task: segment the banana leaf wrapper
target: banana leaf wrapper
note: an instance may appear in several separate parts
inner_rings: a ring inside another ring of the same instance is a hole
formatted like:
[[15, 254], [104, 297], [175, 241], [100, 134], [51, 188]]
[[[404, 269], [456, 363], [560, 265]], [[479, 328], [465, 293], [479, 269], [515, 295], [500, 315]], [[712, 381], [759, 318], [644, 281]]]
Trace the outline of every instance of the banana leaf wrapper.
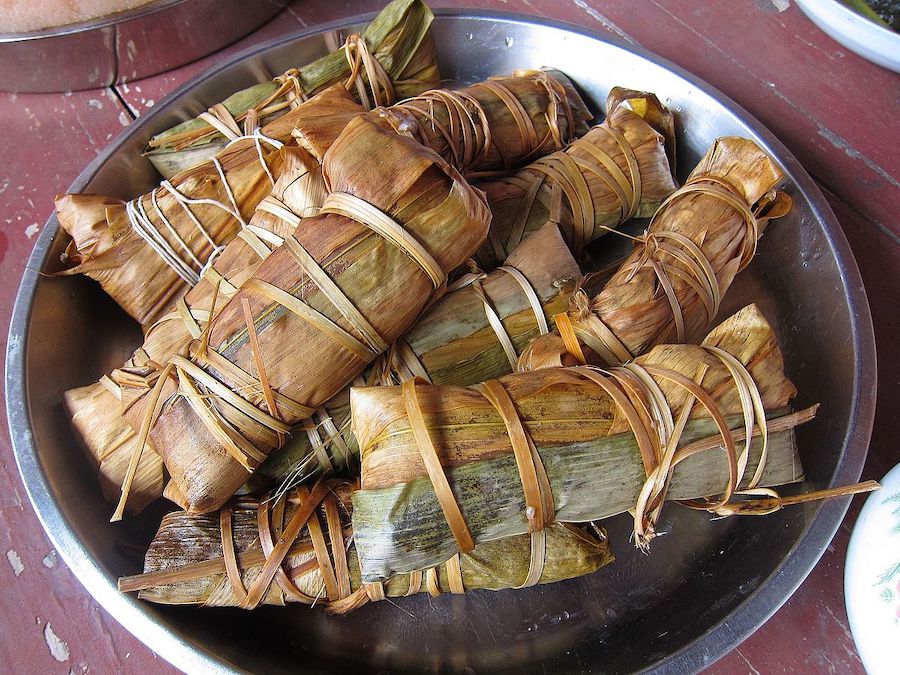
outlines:
[[[136, 450], [137, 434], [123, 416], [119, 387], [106, 378], [100, 382], [66, 391], [64, 395], [64, 403], [82, 450], [96, 470], [102, 494], [107, 501], [114, 503], [119, 499], [130, 461]], [[142, 454], [134, 475], [133, 486], [127, 508], [132, 513], [138, 513], [162, 495], [165, 484], [164, 466], [162, 460], [152, 447], [148, 447]]]
[[[143, 205], [148, 221], [169, 248], [169, 257], [182, 261], [169, 264], [135, 231], [125, 203], [111, 203], [109, 197], [67, 194], [56, 202], [60, 223], [74, 239], [67, 250], [65, 274], [84, 273], [98, 281], [107, 293], [141, 324], [150, 324], [166, 314], [194, 281], [213, 252], [210, 240], [223, 247], [241, 230], [241, 222], [226, 208], [232, 200], [243, 218], [248, 218], [281, 172], [274, 151], [266, 153], [266, 145], [247, 138], [226, 148], [216, 157], [228, 182], [227, 190], [215, 163], [208, 162], [177, 175], [171, 182], [180, 193], [193, 199], [208, 199], [217, 203], [192, 204], [189, 211], [166, 189], [141, 197], [131, 205]], [[567, 78], [559, 72], [531, 71], [516, 76], [480, 83], [457, 92], [435, 90], [402, 105], [371, 112], [376, 120], [389, 123], [400, 133], [413, 136], [451, 160], [450, 164], [463, 171], [489, 169], [517, 163], [560, 147], [569, 139], [585, 131], [590, 114]], [[326, 141], [334, 129], [341, 130], [353, 113], [348, 111], [349, 96], [341, 85], [335, 85], [273, 121], [261, 130], [264, 136], [276, 139], [299, 127], [294, 134], [300, 145], [316, 155], [322, 144], [313, 128], [323, 126]], [[180, 273], [175, 269], [190, 262], [178, 257], [178, 242], [155, 214], [157, 206], [199, 264]], [[197, 228], [195, 216], [204, 227]]]
[[[527, 373], [518, 373], [495, 380], [507, 394], [530, 443], [543, 463], [548, 489], [526, 507], [521, 477], [507, 428], [508, 421], [488, 399], [485, 387], [416, 386], [414, 392], [439, 464], [475, 545], [536, 530], [537, 508], [554, 515], [555, 522], [585, 522], [599, 520], [634, 508], [650, 469], [625, 408], [585, 372], [603, 377], [597, 369], [549, 368]], [[362, 489], [353, 494], [354, 537], [365, 581], [376, 581], [443, 562], [461, 549], [456, 529], [452, 531], [426, 468], [426, 452], [418, 446], [400, 387], [365, 387], [351, 390], [352, 423], [362, 454]], [[715, 347], [736, 358], [751, 376], [767, 414], [780, 414], [797, 391], [784, 374], [782, 357], [773, 331], [756, 307], [751, 305], [717, 326], [700, 345], [662, 345], [634, 361], [649, 375], [676, 421], [690, 400], [683, 434], [674, 433], [679, 448], [705, 438], [708, 450], [691, 455], [674, 467], [666, 499], [699, 499], [724, 493], [729, 482], [729, 465], [709, 411], [669, 377], [672, 372], [698, 384], [731, 428], [743, 427], [741, 396], [724, 362], [709, 349]], [[758, 487], [783, 485], [803, 478], [792, 427], [809, 417], [786, 415], [769, 421], [767, 459], [758, 475]], [[745, 475], [735, 474], [735, 483], [745, 487], [756, 476], [763, 445], [753, 428]], [[646, 401], [644, 411], [655, 405]]]
[[512, 176], [484, 181], [480, 186], [485, 192], [494, 215], [488, 240], [477, 255], [478, 262], [487, 270], [497, 265], [524, 239], [550, 220], [558, 223], [576, 258], [580, 258], [585, 246], [633, 217], [650, 217], [676, 188], [667, 153], [674, 155], [674, 123], [671, 114], [652, 93], [630, 91], [617, 87], [610, 92], [607, 103], [607, 119], [567, 147], [534, 162]]
[[[390, 91], [379, 91], [377, 99], [365, 90], [369, 82], [365, 68], [352, 69], [346, 46], [311, 63], [289, 71], [271, 81], [258, 84], [233, 94], [212, 109], [214, 113], [233, 120], [236, 126], [245, 122], [249, 114], [264, 125], [298, 105], [305, 99], [337, 83], [343, 83], [352, 93], [362, 87], [362, 101], [368, 106], [390, 104], [439, 86], [441, 81], [430, 29], [434, 17], [427, 5], [419, 0], [395, 0], [386, 6], [362, 33], [361, 38], [368, 52], [390, 81]], [[198, 117], [181, 123], [151, 138], [146, 155], [164, 178], [170, 178], [180, 172], [207, 161], [227, 144], [228, 139], [206, 121]], [[289, 139], [285, 136], [277, 139], [285, 142]], [[283, 129], [288, 135], [291, 129]]]
[[388, 345], [407, 331], [424, 308], [442, 294], [447, 274], [465, 261], [485, 239], [490, 215], [481, 195], [432, 151], [363, 116], [352, 120], [325, 156], [323, 171], [330, 193], [320, 214], [303, 222], [213, 318], [203, 339], [193, 342], [189, 359], [174, 356], [167, 375], [128, 412], [130, 420], [155, 419], [150, 437], [163, 457], [174, 484], [168, 492], [195, 513], [219, 509], [273, 449], [283, 445], [292, 426], [305, 419], [359, 375]]
[[[128, 203], [101, 196], [73, 194], [57, 197], [56, 207], [61, 227], [72, 237], [64, 256], [67, 267], [60, 275], [84, 274], [98, 281], [106, 293], [143, 326], [149, 326], [172, 310], [176, 302], [200, 279], [213, 255], [237, 236], [284, 171], [283, 155], [277, 147], [254, 138], [244, 138], [223, 149], [213, 159], [183, 172], [161, 187]], [[349, 119], [363, 110], [339, 84], [281, 116], [261, 130], [266, 138], [288, 137], [298, 125], [318, 129], [315, 135], [337, 135]]]
[[370, 117], [384, 119], [399, 133], [413, 137], [434, 150], [468, 177], [508, 171], [565, 147], [571, 141], [587, 132], [591, 113], [567, 76], [555, 69], [517, 71], [509, 76], [492, 78], [457, 90], [444, 89], [432, 90], [387, 108], [378, 108], [366, 114]]
[[[253, 216], [247, 233], [232, 240], [215, 260], [210, 273], [188, 292], [177, 308], [146, 329], [144, 343], [123, 366], [93, 385], [73, 389], [65, 393], [65, 402], [82, 447], [97, 468], [104, 497], [114, 502], [120, 498], [122, 486], [138, 444], [138, 431], [124, 418], [124, 412], [155, 383], [159, 367], [177, 353], [185, 352], [189, 342], [200, 335], [213, 312], [213, 302], [219, 307], [253, 273], [278, 242], [293, 231], [295, 224], [260, 208]], [[285, 146], [281, 151], [285, 169], [268, 199], [291, 205], [294, 212], [312, 215], [324, 201], [325, 189], [319, 161], [300, 147]], [[164, 482], [163, 462], [151, 444], [140, 455], [131, 484], [127, 510], [135, 514], [163, 494]]]
[[[286, 504], [272, 508], [255, 500], [241, 499], [225, 507], [230, 513], [230, 529], [223, 534], [233, 541], [240, 589], [230, 580], [225, 568], [221, 514], [192, 515], [182, 511], [166, 515], [145, 557], [144, 574], [119, 580], [123, 590], [139, 589], [140, 599], [161, 604], [245, 607], [246, 596], [241, 590], [251, 588], [260, 575], [265, 556], [261, 545], [259, 509], [266, 511], [276, 532], [295, 514], [301, 501], [294, 494]], [[333, 613], [344, 613], [367, 602], [349, 526], [349, 497], [345, 490], [329, 494], [313, 516], [312, 537], [309, 523], [293, 543], [280, 568], [284, 575], [268, 585], [259, 604], [280, 605], [295, 602], [320, 606]], [[530, 542], [528, 536], [514, 536], [503, 540], [490, 542], [458, 558], [464, 592], [479, 589], [499, 590], [517, 587], [527, 575], [530, 562]], [[613, 561], [605, 536], [590, 528], [556, 523], [548, 528], [548, 554], [540, 583], [549, 583], [588, 574]], [[385, 597], [400, 597], [419, 592], [453, 592], [447, 565], [433, 569], [428, 582], [411, 580], [410, 575], [399, 575], [381, 586]], [[317, 553], [313, 544], [314, 538], [320, 542]]]
[[788, 195], [774, 191], [783, 174], [773, 160], [753, 141], [735, 137], [722, 137], [715, 142], [691, 174], [686, 184], [668, 198], [655, 215], [645, 235], [637, 240], [635, 248], [599, 294], [590, 299], [583, 293], [575, 295], [572, 309], [556, 323], [560, 332], [537, 339], [524, 353], [518, 366], [522, 370], [587, 362], [612, 365], [623, 363], [659, 343], [696, 341], [718, 313], [719, 304], [738, 273], [750, 263], [757, 251], [757, 241], [770, 219], [781, 217], [791, 209]]
[[[495, 270], [485, 275], [472, 275], [477, 281], [449, 293], [436, 302], [392, 350], [373, 365], [366, 380], [393, 383], [418, 375], [440, 384], [472, 384], [486, 378], [496, 378], [513, 371], [515, 357], [542, 329], [524, 285], [507, 270]], [[261, 482], [281, 484], [282, 489], [320, 472], [344, 471], [358, 467], [358, 446], [350, 428], [350, 390], [348, 386], [323, 406], [310, 421], [312, 428], [297, 431], [285, 447], [270, 456], [260, 467], [257, 475]], [[519, 271], [536, 296], [546, 325], [557, 311], [564, 311], [581, 272], [554, 223], [548, 223], [508, 256], [504, 266]], [[491, 322], [492, 312], [501, 326], [496, 329]]]
[[[95, 458], [103, 457], [104, 484], [120, 484], [138, 438], [117, 416], [116, 397], [126, 409], [153, 384], [158, 364], [164, 364], [169, 356], [183, 349], [188, 338], [187, 329], [196, 337], [204, 322], [191, 322], [191, 316], [206, 317], [211, 304], [214, 286], [213, 281], [220, 276], [213, 273], [208, 280], [203, 278], [176, 307], [151, 326], [144, 345], [129, 363], [114, 373], [111, 380], [121, 388], [97, 385], [76, 390], [70, 398], [70, 411], [73, 415], [87, 405], [94, 412], [82, 411], [77, 417], [77, 428], [90, 455]], [[334, 86], [305, 105], [309, 113], [295, 122], [294, 136], [299, 144], [320, 161], [348, 120], [361, 111], [338, 86]], [[554, 91], [574, 92], [563, 75], [556, 75], [564, 84], [546, 85], [544, 73], [506, 78], [500, 81], [505, 90], [522, 98], [517, 104], [485, 105], [485, 121], [494, 129], [516, 120], [510, 116], [510, 110], [549, 108], [554, 100], [551, 95]], [[314, 455], [317, 464], [343, 466], [355, 453], [355, 441], [335, 438], [339, 429], [345, 429], [349, 418], [348, 393], [344, 392], [318, 412], [316, 425], [324, 427], [325, 440]], [[158, 462], [150, 451], [141, 454], [141, 469], [136, 475], [132, 490], [141, 495], [135, 502], [137, 508], [158, 493]], [[294, 461], [309, 459], [309, 444], [320, 435], [315, 427], [302, 432], [287, 455], [276, 461], [276, 475], [290, 467], [298, 468]], [[239, 240], [235, 240], [220, 256], [225, 265], [216, 260], [213, 271], [229, 270], [235, 274], [234, 288], [254, 271], [234, 262], [229, 247], [252, 257], [252, 252]], [[305, 205], [314, 206], [310, 202], [285, 199], [286, 206], [297, 215], [308, 215]], [[111, 451], [105, 442], [111, 428], [116, 428], [115, 438], [128, 439]], [[447, 152], [442, 136], [427, 137], [437, 150]], [[570, 93], [572, 110], [581, 110], [584, 106], [576, 94]], [[515, 352], [521, 353], [520, 335], [513, 330], [511, 337]], [[491, 360], [503, 351], [496, 340], [492, 351], [483, 356]], [[479, 378], [471, 375], [463, 380], [448, 380], [453, 383], [472, 382]], [[140, 428], [140, 415], [132, 415], [135, 432]], [[478, 85], [462, 90], [463, 97], [478, 89]], [[272, 218], [267, 213], [257, 214], [253, 218]], [[321, 102], [315, 109], [308, 109], [312, 101]], [[554, 304], [552, 308], [554, 313], [560, 309]], [[436, 381], [443, 381], [439, 373]]]

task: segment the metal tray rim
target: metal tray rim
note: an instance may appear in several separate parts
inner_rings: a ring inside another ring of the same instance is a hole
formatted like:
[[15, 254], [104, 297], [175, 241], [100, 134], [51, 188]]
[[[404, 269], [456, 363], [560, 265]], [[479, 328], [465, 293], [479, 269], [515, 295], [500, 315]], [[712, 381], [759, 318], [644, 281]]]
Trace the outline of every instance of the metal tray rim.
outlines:
[[[58, 233], [58, 221], [51, 215], [38, 240], [24, 272], [11, 317], [5, 373], [8, 422], [16, 461], [27, 493], [41, 524], [73, 573], [97, 601], [125, 627], [166, 660], [186, 672], [234, 672], [234, 666], [169, 631], [167, 625], [147, 615], [141, 602], [118, 592], [114, 582], [92, 560], [59, 509], [40, 464], [31, 433], [26, 375], [26, 330], [39, 273]], [[852, 397], [852, 416], [844, 442], [844, 452], [829, 484], [856, 482], [861, 474], [874, 422], [876, 379], [875, 335], [867, 298], [857, 264], [844, 233], [820, 189], [784, 145], [747, 111], [712, 86], [669, 61], [627, 41], [565, 22], [504, 11], [436, 9], [435, 16], [484, 20], [496, 19], [563, 29], [625, 49], [678, 75], [717, 100], [739, 117], [786, 169], [813, 209], [832, 245], [852, 314], [851, 318], [855, 376]], [[662, 659], [645, 671], [678, 673], [698, 670], [713, 663], [759, 628], [785, 603], [814, 567], [840, 525], [849, 506], [849, 499], [824, 501], [782, 564], [720, 624], [705, 635]], [[179, 87], [166, 98], [176, 98], [239, 61], [302, 38], [369, 20], [373, 13], [333, 21], [266, 42], [239, 53]], [[80, 191], [103, 164], [134, 134], [142, 133], [165, 114], [162, 105], [139, 124], [122, 131], [74, 181], [69, 191]]]
[[190, 0], [154, 0], [145, 5], [79, 22], [29, 31], [21, 33], [0, 32], [0, 44], [15, 42], [31, 41], [54, 38], [104, 28], [116, 24], [150, 15], [172, 6], [185, 3]]

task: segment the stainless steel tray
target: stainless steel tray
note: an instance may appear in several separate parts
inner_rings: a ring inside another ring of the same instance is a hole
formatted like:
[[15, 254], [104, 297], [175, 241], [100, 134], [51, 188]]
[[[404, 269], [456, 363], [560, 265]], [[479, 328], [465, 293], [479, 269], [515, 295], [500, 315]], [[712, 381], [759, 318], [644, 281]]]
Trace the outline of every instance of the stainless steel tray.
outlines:
[[156, 0], [145, 6], [84, 22], [20, 34], [0, 33], [0, 90], [15, 92], [53, 92], [92, 89], [143, 78], [178, 67], [212, 53], [253, 31], [281, 10], [287, 0]]
[[[35, 508], [54, 543], [78, 578], [114, 617], [166, 659], [188, 672], [250, 670], [270, 673], [341, 668], [389, 669], [623, 671], [650, 669], [671, 672], [699, 669], [719, 657], [756, 629], [789, 597], [820, 557], [846, 512], [846, 499], [800, 506], [766, 517], [709, 521], [709, 516], [671, 506], [660, 529], [672, 531], [655, 541], [650, 556], [639, 555], [628, 542], [628, 518], [612, 519], [609, 524], [618, 563], [587, 578], [523, 591], [408, 599], [397, 604], [377, 603], [342, 619], [304, 608], [266, 608], [253, 612], [156, 607], [117, 592], [116, 577], [138, 571], [141, 561], [121, 552], [119, 542], [147, 544], [160, 520], [158, 511], [117, 525], [109, 525], [110, 506], [102, 501], [92, 471], [78, 449], [61, 404], [63, 390], [91, 382], [124, 359], [140, 338], [137, 329], [89, 280], [41, 278], [39, 271], [53, 262], [65, 243], [53, 218], [38, 241], [22, 283], [13, 316], [7, 358], [7, 407], [17, 461]], [[873, 332], [862, 282], [844, 235], [817, 187], [785, 147], [748, 114], [709, 86], [643, 50], [569, 26], [502, 14], [467, 15], [441, 11], [434, 26], [444, 76], [467, 82], [522, 67], [555, 66], [572, 76], [596, 108], [613, 84], [655, 91], [678, 113], [681, 178], [718, 135], [737, 134], [756, 139], [780, 162], [796, 206], [790, 216], [771, 225], [760, 244], [760, 254], [728, 295], [722, 316], [756, 300], [778, 329], [790, 374], [802, 392], [798, 404], [823, 403], [818, 419], [797, 433], [810, 489], [853, 482], [860, 476], [872, 425], [876, 382]], [[151, 187], [158, 179], [139, 153], [151, 134], [200, 111], [232, 91], [326, 51], [324, 37], [307, 33], [258, 48], [193, 81], [128, 129], [82, 173], [71, 189], [130, 197]]]

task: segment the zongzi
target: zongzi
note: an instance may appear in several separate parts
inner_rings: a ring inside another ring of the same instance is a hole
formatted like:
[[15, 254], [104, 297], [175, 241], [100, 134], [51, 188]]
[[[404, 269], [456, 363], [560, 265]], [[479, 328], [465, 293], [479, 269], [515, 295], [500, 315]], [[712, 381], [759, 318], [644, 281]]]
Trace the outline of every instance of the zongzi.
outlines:
[[[405, 383], [400, 387], [355, 387], [351, 393], [352, 418], [362, 457], [361, 489], [353, 494], [353, 530], [365, 582], [382, 580], [404, 572], [428, 568], [484, 542], [513, 535], [539, 533], [550, 522], [588, 522], [636, 508], [636, 538], [642, 544], [653, 536], [653, 521], [664, 499], [693, 500], [721, 495], [701, 504], [712, 511], [725, 505], [737, 490], [791, 483], [804, 477], [791, 429], [810, 417], [782, 413], [797, 390], [784, 374], [782, 357], [773, 331], [756, 307], [751, 305], [722, 323], [699, 345], [661, 345], [624, 367], [606, 372], [588, 368], [552, 368], [510, 375], [471, 388]], [[642, 503], [648, 485], [656, 490]], [[696, 452], [698, 443], [707, 443], [703, 452]]]
[[544, 69], [516, 71], [512, 76], [492, 78], [457, 90], [443, 89], [429, 91], [390, 107], [373, 110], [367, 116], [385, 119], [398, 133], [411, 136], [437, 152], [450, 164], [468, 176], [482, 174], [487, 171], [507, 171], [554, 151], [563, 149], [568, 143], [586, 132], [591, 114], [569, 79], [557, 70]]
[[[241, 127], [249, 121], [263, 126], [330, 85], [341, 83], [358, 97], [366, 108], [390, 104], [439, 86], [441, 81], [430, 29], [434, 15], [422, 0], [392, 0], [359, 35], [351, 35], [341, 49], [298, 68], [292, 69], [271, 81], [258, 84], [233, 94], [198, 117], [179, 124], [152, 137], [149, 142], [147, 156], [165, 179], [210, 159], [236, 135], [241, 135]], [[291, 129], [285, 129], [285, 135], [276, 138], [285, 143]]]
[[282, 446], [293, 425], [312, 416], [316, 409], [350, 382], [412, 324], [425, 307], [444, 292], [447, 274], [464, 262], [485, 239], [490, 215], [482, 196], [431, 150], [362, 116], [352, 120], [326, 154], [322, 173], [331, 192], [319, 214], [301, 224], [213, 318], [202, 338], [193, 342], [187, 357], [173, 356], [156, 386], [128, 411], [135, 426], [147, 428], [147, 419], [153, 420], [151, 437], [173, 478], [172, 490], [193, 513], [216, 510], [241, 486], [272, 449]]
[[771, 157], [751, 140], [726, 136], [717, 140], [691, 174], [686, 184], [666, 199], [655, 214], [644, 236], [636, 238], [634, 250], [597, 296], [590, 300], [584, 292], [576, 293], [570, 311], [555, 318], [559, 333], [536, 339], [521, 357], [519, 367], [522, 371], [547, 366], [570, 365], [576, 362], [614, 365], [628, 361], [657, 344], [695, 340], [716, 317], [722, 299], [738, 272], [750, 264], [757, 250], [757, 240], [770, 219], [782, 216], [791, 208], [788, 195], [773, 191], [783, 174]]
[[[532, 571], [530, 538], [520, 535], [486, 544], [426, 572], [399, 576], [382, 584], [362, 585], [349, 523], [349, 495], [346, 485], [329, 484], [328, 489], [311, 495], [304, 489], [278, 500], [239, 499], [216, 514], [194, 515], [182, 511], [166, 515], [145, 557], [144, 574], [119, 579], [122, 591], [140, 591], [139, 598], [162, 604], [253, 607], [257, 604], [284, 605], [288, 603], [317, 604], [334, 614], [353, 610], [372, 599], [405, 596], [427, 591], [434, 596], [446, 591], [457, 593], [478, 589], [497, 590], [522, 586]], [[590, 528], [558, 523], [547, 528], [547, 555], [537, 583], [549, 583], [591, 573], [613, 561], [604, 534]], [[305, 520], [275, 566], [265, 564], [277, 554], [273, 543], [299, 513]], [[320, 493], [322, 502], [316, 509], [308, 506]]]
[[488, 240], [477, 255], [478, 262], [487, 269], [496, 265], [525, 238], [549, 220], [558, 223], [575, 256], [580, 257], [586, 245], [633, 217], [649, 217], [676, 188], [666, 150], [667, 146], [674, 147], [672, 114], [653, 95], [645, 92], [632, 92], [615, 87], [608, 96], [606, 120], [563, 149], [537, 160], [512, 176], [485, 181], [479, 185], [485, 192], [494, 215]]

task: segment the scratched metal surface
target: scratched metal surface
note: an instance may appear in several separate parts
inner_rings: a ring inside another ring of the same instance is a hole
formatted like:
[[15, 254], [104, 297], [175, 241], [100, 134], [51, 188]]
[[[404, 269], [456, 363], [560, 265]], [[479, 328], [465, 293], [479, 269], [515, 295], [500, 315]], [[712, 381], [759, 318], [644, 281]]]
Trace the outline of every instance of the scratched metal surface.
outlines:
[[[897, 202], [900, 172], [890, 139], [897, 136], [892, 121], [900, 87], [896, 77], [842, 50], [808, 23], [792, 5], [782, 12], [767, 0], [736, 3], [726, 0], [703, 3], [608, 0], [603, 3], [512, 0], [478, 4], [554, 17], [627, 36], [702, 77], [748, 108], [783, 140], [823, 186], [859, 260], [873, 307], [878, 343], [890, 344], [897, 336], [896, 306], [888, 301], [900, 286], [900, 238], [890, 215]], [[6, 592], [0, 598], [0, 663], [6, 669], [48, 672], [172, 671], [101, 611], [51, 553], [20, 485], [6, 438], [0, 442], [0, 526], [1, 578]], [[130, 85], [128, 90], [88, 92], [74, 95], [1, 97], [0, 118], [6, 122], [0, 147], [0, 253], [2, 257], [0, 311], [7, 318], [22, 267], [54, 193], [62, 190], [120, 127], [203, 67], [203, 63]], [[853, 508], [824, 559], [794, 597], [762, 629], [713, 667], [713, 672], [862, 672], [846, 627], [841, 591], [841, 578], [846, 541], [857, 508]], [[896, 357], [884, 349], [878, 377], [881, 394], [872, 449], [864, 477], [879, 477], [898, 459], [895, 440], [900, 424], [892, 399], [900, 374]], [[302, 0], [260, 31], [265, 38], [308, 25], [376, 9], [379, 3]]]

